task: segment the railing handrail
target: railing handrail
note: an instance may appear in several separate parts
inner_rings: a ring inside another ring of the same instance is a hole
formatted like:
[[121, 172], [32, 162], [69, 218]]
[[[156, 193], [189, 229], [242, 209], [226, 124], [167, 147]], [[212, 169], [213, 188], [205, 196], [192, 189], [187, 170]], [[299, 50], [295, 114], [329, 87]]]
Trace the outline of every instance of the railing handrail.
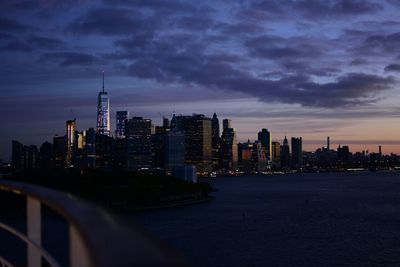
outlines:
[[181, 255], [161, 242], [151, 237], [140, 226], [128, 227], [104, 210], [70, 194], [30, 184], [0, 179], [0, 191], [7, 191], [28, 196], [34, 198], [55, 211], [67, 220], [71, 224], [75, 227], [82, 239], [89, 253], [90, 265], [98, 267], [121, 266], [187, 266]]
[[[54, 258], [46, 251], [39, 245], [35, 242], [28, 238], [24, 234], [9, 226], [3, 223], [0, 223], [0, 229], [3, 229], [17, 237], [26, 243], [26, 244], [34, 246], [51, 266], [54, 267], [60, 267], [60, 266]], [[7, 263], [5, 264], [9, 264], [11, 263]]]

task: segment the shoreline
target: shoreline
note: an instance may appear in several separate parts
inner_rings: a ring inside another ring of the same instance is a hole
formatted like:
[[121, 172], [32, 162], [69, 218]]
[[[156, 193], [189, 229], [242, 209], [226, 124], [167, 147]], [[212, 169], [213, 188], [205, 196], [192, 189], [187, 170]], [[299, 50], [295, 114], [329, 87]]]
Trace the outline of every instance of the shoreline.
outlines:
[[128, 207], [124, 208], [116, 207], [108, 207], [106, 208], [116, 213], [135, 212], [150, 211], [154, 210], [167, 209], [181, 207], [209, 202], [215, 199], [216, 198], [212, 196], [208, 196], [200, 199], [195, 199], [178, 201], [174, 202], [155, 205], [139, 207], [134, 207], [130, 208]]

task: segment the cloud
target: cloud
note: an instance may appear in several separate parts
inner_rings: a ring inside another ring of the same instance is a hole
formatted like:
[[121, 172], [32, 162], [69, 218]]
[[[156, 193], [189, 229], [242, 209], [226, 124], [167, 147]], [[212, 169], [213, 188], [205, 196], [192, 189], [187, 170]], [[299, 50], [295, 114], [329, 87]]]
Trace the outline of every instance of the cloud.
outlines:
[[231, 23], [221, 22], [216, 25], [215, 24], [215, 29], [219, 30], [221, 34], [227, 35], [248, 34], [254, 34], [261, 33], [265, 30], [264, 29], [263, 27], [255, 23], [245, 22]]
[[347, 16], [360, 15], [374, 13], [381, 11], [384, 9], [383, 5], [377, 3], [364, 0], [301, 0], [299, 1], [292, 1], [292, 7], [301, 10], [307, 18], [315, 19], [317, 17], [330, 17], [335, 18], [339, 16]]
[[176, 1], [153, 0], [152, 0], [103, 0], [104, 3], [111, 5], [121, 5], [129, 7], [142, 8], [147, 8], [152, 10], [161, 11], [166, 12], [164, 11], [175, 12], [192, 12], [197, 10], [196, 8], [197, 4], [193, 5], [187, 2], [178, 0]]
[[23, 42], [15, 41], [11, 41], [13, 42], [10, 42], [6, 45], [2, 47], [0, 47], [0, 51], [4, 51], [21, 52], [29, 52], [33, 51], [33, 47]]
[[67, 31], [78, 35], [93, 34], [111, 36], [126, 35], [133, 34], [138, 31], [142, 31], [146, 27], [140, 13], [130, 9], [114, 8], [98, 8], [94, 9], [91, 9], [88, 13], [83, 16], [78, 18], [67, 27]]
[[[325, 107], [334, 107], [367, 104], [375, 101], [375, 96], [381, 92], [390, 89], [395, 82], [393, 78], [359, 73], [351, 73], [337, 77], [333, 82], [317, 83], [310, 78], [310, 73], [297, 73], [293, 76], [282, 73], [279, 79], [267, 79], [259, 77], [253, 73], [237, 68], [229, 62], [216, 60], [218, 54], [213, 55], [201, 53], [197, 50], [186, 50], [182, 51], [178, 48], [174, 47], [174, 43], [164, 43], [156, 45], [148, 51], [143, 51], [145, 55], [141, 58], [136, 58], [135, 62], [129, 65], [128, 72], [131, 76], [156, 80], [160, 82], [178, 82], [191, 84], [193, 83], [215, 89], [236, 91], [245, 93], [258, 98], [262, 101], [269, 102], [297, 103], [304, 106]], [[269, 40], [268, 44], [280, 43], [281, 37], [264, 37], [260, 43], [256, 42], [255, 48], [261, 47], [257, 44], [266, 44], [265, 39]], [[310, 54], [303, 52], [296, 52], [296, 57], [303, 56], [311, 56], [313, 51], [307, 50]], [[327, 71], [335, 72], [335, 68]]]
[[400, 32], [395, 32], [397, 33], [385, 34], [377, 34], [369, 36], [364, 40], [364, 42], [361, 47], [359, 47], [360, 52], [365, 54], [368, 53], [380, 54], [381, 53], [388, 53], [399, 52], [400, 50]]
[[61, 67], [78, 66], [87, 66], [92, 64], [96, 61], [95, 57], [89, 54], [72, 52], [56, 52], [52, 53], [47, 53], [43, 54], [39, 60], [41, 62], [57, 62]]
[[391, 64], [389, 65], [388, 65], [384, 68], [385, 72], [391, 72], [389, 71], [398, 72], [400, 71], [400, 65], [398, 64]]
[[255, 57], [259, 57], [269, 59], [296, 58], [296, 59], [305, 58], [314, 58], [320, 56], [322, 53], [322, 49], [315, 44], [314, 40], [302, 38], [283, 38], [278, 36], [265, 35], [261, 36], [258, 36], [249, 40], [245, 42], [245, 46], [247, 47], [250, 54]]
[[32, 29], [32, 27], [28, 25], [21, 23], [15, 20], [4, 17], [0, 17], [0, 31], [5, 32], [16, 32], [20, 33], [21, 32], [25, 32]]
[[266, 0], [262, 1], [243, 1], [242, 5], [237, 14], [244, 19], [257, 20], [284, 20], [289, 18], [293, 15], [299, 15], [308, 20], [312, 21], [324, 19], [332, 20], [343, 17], [349, 17], [368, 14], [373, 14], [384, 10], [384, 6], [380, 3], [363, 0], [289, 0], [283, 1]]
[[213, 19], [202, 16], [187, 16], [178, 20], [176, 24], [179, 28], [181, 28], [192, 31], [205, 31], [209, 29], [214, 25], [214, 21]]
[[26, 40], [31, 44], [34, 45], [39, 48], [54, 49], [58, 48], [58, 49], [63, 47], [65, 44], [65, 42], [59, 39], [46, 37], [33, 35]]

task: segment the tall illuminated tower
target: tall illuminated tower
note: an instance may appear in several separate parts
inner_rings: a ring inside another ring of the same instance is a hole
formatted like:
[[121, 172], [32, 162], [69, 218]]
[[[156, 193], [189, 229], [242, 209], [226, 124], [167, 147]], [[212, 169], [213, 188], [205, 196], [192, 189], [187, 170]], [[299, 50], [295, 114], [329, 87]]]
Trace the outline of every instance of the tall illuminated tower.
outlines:
[[75, 119], [73, 120], [67, 120], [66, 123], [66, 159], [66, 167], [68, 168], [73, 166], [74, 156], [75, 152], [76, 138], [75, 134], [76, 126], [76, 121]]
[[104, 71], [103, 73], [103, 83], [102, 90], [98, 95], [97, 119], [97, 133], [101, 135], [105, 135], [109, 136], [110, 134], [110, 109], [108, 93], [104, 90]]

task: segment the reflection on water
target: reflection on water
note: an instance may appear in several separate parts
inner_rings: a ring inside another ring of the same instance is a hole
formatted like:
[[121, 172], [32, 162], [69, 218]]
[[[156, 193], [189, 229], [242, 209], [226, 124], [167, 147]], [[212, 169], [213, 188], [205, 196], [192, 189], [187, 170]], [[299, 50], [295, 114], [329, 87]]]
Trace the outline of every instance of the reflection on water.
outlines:
[[211, 183], [220, 190], [214, 194], [215, 198], [212, 202], [171, 209], [142, 212], [127, 216], [128, 220], [139, 222], [152, 232], [185, 253], [196, 266], [376, 266], [400, 266], [400, 172], [366, 173], [304, 174], [281, 176], [255, 176], [215, 178]]

